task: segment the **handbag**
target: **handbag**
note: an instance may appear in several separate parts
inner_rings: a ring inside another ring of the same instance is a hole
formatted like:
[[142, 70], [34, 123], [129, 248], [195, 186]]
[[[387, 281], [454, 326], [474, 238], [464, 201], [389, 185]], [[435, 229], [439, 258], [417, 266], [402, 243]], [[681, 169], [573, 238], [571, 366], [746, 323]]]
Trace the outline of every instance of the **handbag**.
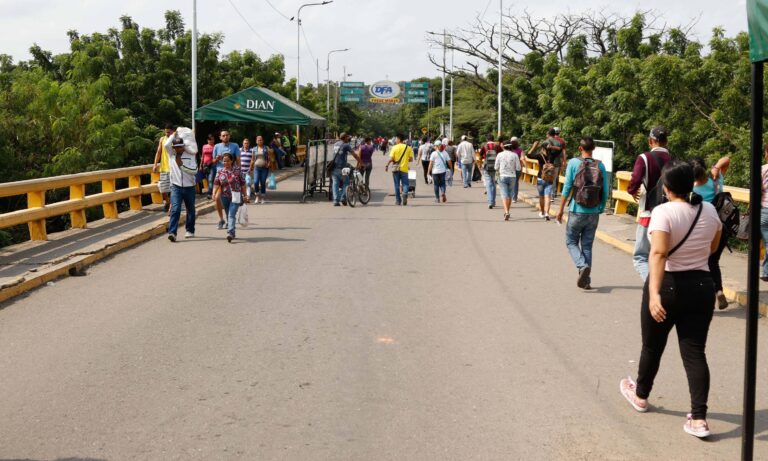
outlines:
[[751, 217], [749, 213], [742, 215], [739, 224], [738, 230], [736, 234], [737, 239], [745, 241], [749, 240], [750, 234]]
[[238, 209], [237, 216], [237, 221], [239, 225], [243, 228], [247, 228], [249, 224], [248, 207], [246, 206], [242, 206]]
[[541, 179], [548, 183], [554, 183], [555, 179], [556, 168], [555, 165], [548, 161], [548, 154], [542, 154], [542, 158], [545, 162], [542, 168], [542, 172]]

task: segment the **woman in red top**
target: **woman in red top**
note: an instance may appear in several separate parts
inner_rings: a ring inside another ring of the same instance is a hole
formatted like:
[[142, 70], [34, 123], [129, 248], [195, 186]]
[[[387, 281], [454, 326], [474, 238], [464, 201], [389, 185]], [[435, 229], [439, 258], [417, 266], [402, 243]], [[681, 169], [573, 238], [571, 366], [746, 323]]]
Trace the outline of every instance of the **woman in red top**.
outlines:
[[[247, 204], [249, 200], [247, 192], [244, 174], [240, 168], [234, 164], [235, 157], [228, 151], [225, 151], [222, 159], [224, 167], [218, 172], [214, 181], [214, 201], [220, 201], [228, 219], [226, 224], [227, 230], [227, 241], [230, 242], [235, 238], [236, 220], [238, 210], [241, 204]], [[219, 229], [223, 228], [225, 223], [222, 221], [219, 222]]]
[[213, 183], [216, 176], [216, 167], [213, 161], [213, 152], [215, 141], [213, 134], [209, 134], [207, 137], [207, 144], [204, 145], [202, 149], [202, 156], [200, 164], [200, 170], [204, 172], [208, 180], [208, 199], [211, 199], [213, 188]]

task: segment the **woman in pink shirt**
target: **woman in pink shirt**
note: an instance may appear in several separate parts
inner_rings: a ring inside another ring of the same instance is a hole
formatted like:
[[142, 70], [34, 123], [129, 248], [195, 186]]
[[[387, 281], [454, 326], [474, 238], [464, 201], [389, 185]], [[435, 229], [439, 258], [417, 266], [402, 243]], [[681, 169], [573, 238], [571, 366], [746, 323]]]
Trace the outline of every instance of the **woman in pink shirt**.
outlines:
[[694, 181], [693, 167], [683, 162], [671, 162], [664, 167], [661, 180], [669, 201], [653, 209], [648, 230], [651, 240], [649, 263], [649, 277], [644, 287], [641, 309], [642, 347], [636, 384], [631, 377], [620, 381], [620, 391], [637, 412], [646, 412], [649, 406], [648, 401], [671, 328], [676, 328], [680, 351], [688, 379], [691, 405], [691, 410], [684, 425], [685, 432], [696, 437], [706, 437], [710, 435], [706, 418], [710, 376], [705, 351], [709, 326], [713, 315], [715, 300], [715, 289], [708, 262], [709, 257], [717, 248], [723, 227], [713, 204], [702, 201], [701, 196], [691, 193]]
[[200, 164], [200, 170], [203, 171], [207, 178], [209, 187], [208, 194], [208, 199], [210, 199], [213, 191], [213, 185], [216, 174], [216, 167], [213, 161], [213, 153], [215, 141], [213, 134], [209, 134], [207, 137], [207, 144], [204, 145], [202, 149], [202, 156]]

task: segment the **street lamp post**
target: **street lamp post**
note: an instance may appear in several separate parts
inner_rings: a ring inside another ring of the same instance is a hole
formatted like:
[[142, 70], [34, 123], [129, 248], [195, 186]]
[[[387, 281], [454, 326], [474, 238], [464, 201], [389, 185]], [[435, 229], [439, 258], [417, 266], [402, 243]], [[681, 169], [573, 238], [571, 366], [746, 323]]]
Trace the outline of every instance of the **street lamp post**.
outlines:
[[[300, 52], [301, 22], [300, 15], [301, 11], [304, 7], [311, 6], [322, 6], [333, 2], [333, 0], [327, 0], [317, 3], [309, 3], [301, 5], [298, 10], [297, 15], [297, 66], [296, 89], [296, 101], [299, 102], [300, 100]], [[298, 143], [300, 132], [299, 124], [296, 128], [296, 133], [297, 141]]]
[[326, 110], [326, 114], [330, 114], [330, 89], [329, 89], [331, 81], [330, 80], [330, 54], [338, 52], [345, 52], [351, 50], [348, 48], [343, 49], [330, 50], [327, 54], [327, 64], [326, 68], [327, 74], [326, 87], [327, 99]]

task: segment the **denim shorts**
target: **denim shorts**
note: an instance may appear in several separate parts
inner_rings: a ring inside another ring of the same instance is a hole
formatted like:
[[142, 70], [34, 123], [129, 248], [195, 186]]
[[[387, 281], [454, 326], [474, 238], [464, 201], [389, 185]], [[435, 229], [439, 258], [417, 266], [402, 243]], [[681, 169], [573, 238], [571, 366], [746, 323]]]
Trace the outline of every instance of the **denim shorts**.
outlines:
[[513, 194], [513, 186], [517, 178], [509, 177], [500, 177], [499, 182], [499, 186], [501, 195], [503, 199], [510, 199]]
[[536, 184], [539, 197], [544, 197], [552, 194], [553, 188], [553, 183], [549, 183], [544, 181], [539, 177]]

